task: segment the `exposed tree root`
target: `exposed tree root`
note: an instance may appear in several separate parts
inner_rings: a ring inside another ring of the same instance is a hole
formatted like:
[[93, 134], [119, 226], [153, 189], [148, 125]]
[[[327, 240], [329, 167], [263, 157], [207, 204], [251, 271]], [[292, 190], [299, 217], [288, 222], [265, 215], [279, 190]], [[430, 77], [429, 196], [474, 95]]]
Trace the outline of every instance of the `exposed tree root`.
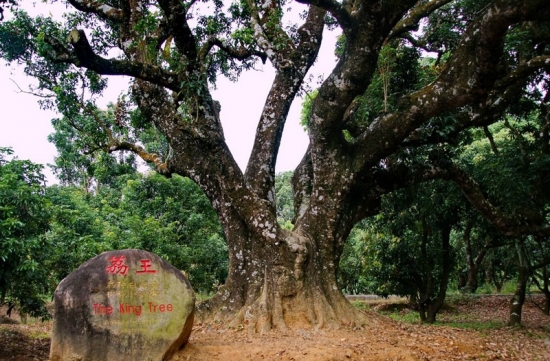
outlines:
[[[197, 320], [202, 323], [223, 323], [229, 328], [245, 328], [249, 334], [264, 334], [273, 329], [284, 332], [293, 329], [338, 329], [344, 327], [356, 326], [360, 327], [368, 323], [366, 315], [357, 310], [345, 299], [343, 295], [329, 298], [319, 292], [310, 291], [311, 297], [298, 296], [282, 297], [276, 294], [270, 297], [264, 292], [252, 303], [231, 311], [229, 307], [221, 305], [216, 297], [210, 300], [204, 301], [198, 305]], [[218, 307], [213, 306], [218, 303]]]

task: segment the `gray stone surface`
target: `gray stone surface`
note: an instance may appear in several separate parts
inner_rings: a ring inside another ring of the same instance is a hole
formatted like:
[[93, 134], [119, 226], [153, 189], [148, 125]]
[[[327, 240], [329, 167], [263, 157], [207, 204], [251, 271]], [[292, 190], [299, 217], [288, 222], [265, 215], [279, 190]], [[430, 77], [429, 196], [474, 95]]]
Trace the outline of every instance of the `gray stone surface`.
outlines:
[[56, 289], [54, 298], [55, 310], [50, 355], [50, 361], [160, 361], [167, 360], [186, 343], [190, 335], [193, 322], [195, 299], [194, 293], [188, 281], [181, 271], [149, 252], [138, 250], [122, 250], [106, 252], [86, 262], [62, 281]]

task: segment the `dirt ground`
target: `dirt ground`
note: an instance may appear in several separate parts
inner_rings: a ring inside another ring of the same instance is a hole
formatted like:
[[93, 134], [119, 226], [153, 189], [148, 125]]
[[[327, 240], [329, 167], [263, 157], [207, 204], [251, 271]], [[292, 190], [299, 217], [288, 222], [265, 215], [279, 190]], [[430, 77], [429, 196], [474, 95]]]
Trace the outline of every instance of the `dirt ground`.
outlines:
[[[383, 310], [400, 309], [393, 313], [412, 320], [414, 313], [405, 308], [386, 303], [378, 304], [370, 302], [366, 307], [370, 322], [365, 328], [352, 328], [344, 325], [338, 330], [295, 330], [286, 333], [274, 332], [259, 336], [250, 336], [242, 329], [228, 329], [221, 325], [211, 325], [197, 324], [187, 345], [173, 359], [179, 361], [195, 361], [290, 360], [317, 361], [346, 360], [521, 360], [532, 361], [539, 360], [550, 361], [550, 318], [546, 316], [529, 301], [524, 305], [523, 328], [506, 328], [508, 297], [492, 296], [466, 299], [453, 303], [440, 314], [436, 325], [422, 325], [417, 322], [394, 321]], [[0, 315], [0, 361], [44, 361], [48, 359], [51, 324], [31, 321], [27, 324], [20, 323], [17, 317], [9, 318]], [[477, 330], [463, 328], [469, 325]]]

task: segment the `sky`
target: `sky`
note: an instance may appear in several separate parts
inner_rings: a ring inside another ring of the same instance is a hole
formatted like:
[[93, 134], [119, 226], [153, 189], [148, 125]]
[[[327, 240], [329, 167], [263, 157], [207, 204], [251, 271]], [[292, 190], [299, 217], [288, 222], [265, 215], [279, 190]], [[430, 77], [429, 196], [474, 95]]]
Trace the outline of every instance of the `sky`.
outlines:
[[[47, 165], [53, 163], [56, 152], [55, 146], [47, 141], [47, 136], [53, 132], [51, 120], [59, 116], [55, 112], [41, 109], [38, 104], [38, 97], [25, 93], [34, 80], [23, 74], [23, 68], [16, 65], [8, 65], [0, 60], [0, 138], [0, 147], [11, 147], [18, 159], [28, 159], [35, 163], [45, 164], [44, 173], [49, 184], [56, 184], [55, 177]], [[238, 164], [244, 172], [252, 148], [258, 120], [275, 74], [274, 69], [268, 64], [264, 65], [260, 63], [257, 70], [244, 73], [236, 84], [220, 76], [212, 97], [221, 102], [221, 117], [226, 141]], [[298, 165], [308, 145], [308, 137], [299, 122], [302, 99], [297, 97], [292, 106], [287, 120], [279, 152], [276, 171], [280, 172], [292, 170]], [[325, 31], [323, 44], [317, 62], [310, 71], [314, 79], [327, 77], [335, 64], [334, 48], [336, 36], [334, 32]], [[100, 101], [100, 106], [104, 106], [110, 102], [115, 102], [120, 91], [126, 87], [127, 80], [120, 77], [109, 77], [109, 87]], [[50, 12], [50, 7], [36, 8], [28, 9], [31, 14]]]

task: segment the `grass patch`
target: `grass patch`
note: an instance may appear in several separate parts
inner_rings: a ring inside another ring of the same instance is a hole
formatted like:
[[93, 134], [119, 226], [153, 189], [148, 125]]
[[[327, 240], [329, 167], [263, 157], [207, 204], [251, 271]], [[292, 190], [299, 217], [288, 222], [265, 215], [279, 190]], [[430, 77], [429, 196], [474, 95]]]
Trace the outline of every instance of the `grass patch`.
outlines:
[[402, 310], [404, 311], [394, 312], [383, 311], [379, 312], [379, 313], [392, 319], [396, 321], [408, 323], [413, 324], [419, 324], [420, 322], [420, 317], [419, 313], [414, 311], [408, 310]]
[[445, 304], [451, 307], [451, 308], [454, 307], [458, 306], [475, 304], [479, 299], [479, 295], [471, 294], [455, 294], [451, 295], [448, 295], [445, 300]]
[[481, 331], [498, 329], [506, 326], [506, 324], [502, 322], [498, 321], [483, 321], [485, 322], [477, 321], [445, 321], [441, 322], [437, 321], [436, 325], [452, 327], [469, 330]]
[[209, 299], [213, 297], [214, 295], [214, 293], [195, 293], [196, 303], [201, 302]]
[[50, 336], [48, 332], [42, 331], [32, 331], [28, 333], [28, 336], [34, 339], [45, 339], [50, 338]]
[[371, 305], [367, 302], [363, 301], [352, 301], [351, 304], [356, 308], [363, 311], [367, 311], [371, 309]]

